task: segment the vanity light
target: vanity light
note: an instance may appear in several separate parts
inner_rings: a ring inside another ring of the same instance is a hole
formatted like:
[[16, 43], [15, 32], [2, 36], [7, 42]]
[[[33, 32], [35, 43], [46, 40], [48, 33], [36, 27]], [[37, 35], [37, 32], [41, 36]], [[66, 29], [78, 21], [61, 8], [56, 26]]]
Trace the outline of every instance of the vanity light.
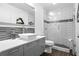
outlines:
[[55, 14], [53, 12], [49, 12], [49, 16], [54, 16]]
[[56, 3], [51, 3], [54, 5], [56, 5]]

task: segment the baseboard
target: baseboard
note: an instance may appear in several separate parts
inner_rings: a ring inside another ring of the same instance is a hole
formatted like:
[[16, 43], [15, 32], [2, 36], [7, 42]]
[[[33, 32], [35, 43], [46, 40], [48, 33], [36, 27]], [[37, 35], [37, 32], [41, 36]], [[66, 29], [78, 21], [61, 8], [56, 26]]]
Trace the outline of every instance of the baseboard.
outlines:
[[61, 51], [68, 53], [70, 53], [70, 49], [57, 46], [54, 46], [51, 48]]

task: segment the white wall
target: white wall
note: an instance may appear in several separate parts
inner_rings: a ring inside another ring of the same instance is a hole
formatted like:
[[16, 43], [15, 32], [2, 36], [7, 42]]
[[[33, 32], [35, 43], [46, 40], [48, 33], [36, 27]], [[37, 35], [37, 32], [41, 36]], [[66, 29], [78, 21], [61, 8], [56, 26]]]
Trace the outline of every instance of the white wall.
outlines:
[[76, 23], [75, 26], [75, 33], [76, 31], [75, 35], [75, 39], [76, 49], [76, 53], [78, 57], [79, 55], [79, 38], [76, 36], [79, 36], [79, 23], [75, 22]]
[[79, 22], [76, 21], [78, 20], [77, 16], [79, 16], [77, 13], [79, 10], [78, 6], [79, 8], [79, 4], [76, 3], [75, 6], [75, 46], [76, 44], [75, 49], [76, 55], [79, 56], [79, 36], [78, 38], [79, 34]]
[[[47, 19], [48, 21], [49, 14], [49, 12], [53, 12], [54, 14], [55, 15], [51, 16], [53, 18], [49, 19], [49, 20], [53, 21], [54, 19], [54, 21], [57, 20], [70, 19], [74, 18], [73, 17], [74, 11], [75, 10], [74, 7], [75, 7], [74, 4], [70, 4], [69, 6], [65, 4], [65, 6], [62, 5], [64, 4], [59, 4], [61, 5], [55, 5], [52, 7], [56, 7], [56, 8], [50, 11], [47, 11]], [[62, 8], [59, 7], [63, 6], [62, 7]]]
[[35, 15], [28, 14], [28, 22], [30, 22], [30, 21], [34, 23], [35, 23]]
[[76, 3], [75, 6], [75, 18], [74, 23], [75, 21], [74, 25], [75, 23], [75, 41], [74, 39], [75, 46], [74, 47], [76, 55], [79, 56], [79, 36], [78, 38], [79, 34], [79, 22], [76, 21], [79, 20], [79, 18], [76, 17], [79, 16], [77, 13], [79, 12], [79, 8], [77, 7], [79, 7], [79, 3]]
[[28, 16], [27, 12], [25, 12], [22, 10], [17, 8], [5, 3], [0, 3], [0, 22], [15, 23], [16, 23], [16, 19], [20, 17], [23, 18], [24, 21], [27, 26], [28, 23]]
[[57, 20], [69, 19], [73, 18], [73, 14], [74, 8], [70, 7], [64, 7], [63, 9], [59, 9], [52, 11], [55, 15], [53, 16], [51, 20], [53, 21], [54, 19]]
[[44, 16], [43, 18], [44, 14], [44, 11], [42, 7], [41, 7], [37, 4], [35, 4], [35, 33], [38, 35], [44, 35]]

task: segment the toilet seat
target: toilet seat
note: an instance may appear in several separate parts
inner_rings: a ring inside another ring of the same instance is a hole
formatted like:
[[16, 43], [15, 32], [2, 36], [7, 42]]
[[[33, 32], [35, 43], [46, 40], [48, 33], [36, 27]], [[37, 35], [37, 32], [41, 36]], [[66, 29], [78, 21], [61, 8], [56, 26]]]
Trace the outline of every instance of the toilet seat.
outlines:
[[45, 44], [50, 46], [51, 44], [53, 47], [54, 43], [54, 42], [50, 40], [45, 40]]

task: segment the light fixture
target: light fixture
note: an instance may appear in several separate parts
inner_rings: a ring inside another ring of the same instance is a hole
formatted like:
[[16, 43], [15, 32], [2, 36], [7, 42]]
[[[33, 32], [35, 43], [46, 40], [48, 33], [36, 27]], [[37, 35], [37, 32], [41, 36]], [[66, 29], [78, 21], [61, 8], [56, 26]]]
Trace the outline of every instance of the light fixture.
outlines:
[[51, 3], [54, 5], [56, 5], [56, 3]]
[[33, 3], [25, 3], [27, 4], [31, 6], [31, 7], [35, 7]]
[[55, 14], [53, 12], [49, 12], [49, 16], [54, 16]]

